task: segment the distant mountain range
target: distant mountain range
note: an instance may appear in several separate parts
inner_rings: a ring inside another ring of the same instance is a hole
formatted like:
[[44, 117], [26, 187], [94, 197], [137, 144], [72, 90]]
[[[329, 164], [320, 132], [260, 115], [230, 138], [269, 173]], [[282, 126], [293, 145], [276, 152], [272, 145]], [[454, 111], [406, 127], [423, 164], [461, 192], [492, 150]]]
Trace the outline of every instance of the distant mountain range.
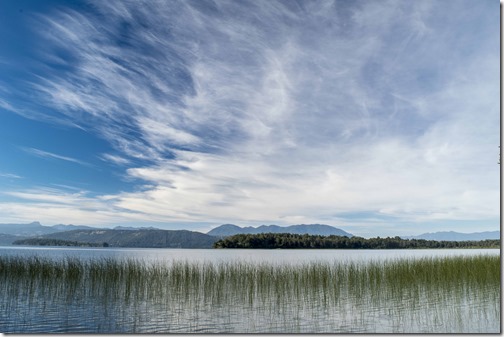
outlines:
[[61, 224], [52, 226], [43, 226], [37, 221], [31, 223], [27, 224], [0, 224], [0, 234], [7, 234], [17, 236], [22, 236], [29, 237], [61, 232], [72, 230], [83, 229], [96, 229], [88, 226], [66, 225]]
[[325, 236], [334, 235], [352, 237], [353, 235], [340, 229], [328, 225], [316, 224], [304, 225], [306, 224], [287, 226], [283, 227], [275, 225], [264, 225], [257, 227], [241, 227], [231, 224], [225, 224], [211, 230], [206, 234], [213, 236], [224, 237], [239, 234], [248, 234], [271, 233], [283, 233], [300, 234], [321, 235]]
[[491, 239], [493, 240], [500, 239], [500, 231], [492, 231], [469, 233], [462, 233], [451, 231], [444, 231], [440, 232], [430, 233], [426, 233], [416, 236], [407, 236], [402, 238], [407, 239], [420, 239], [442, 241], [477, 241]]
[[112, 229], [117, 230], [161, 230], [160, 228], [150, 227], [129, 227], [121, 226], [117, 226]]
[[163, 230], [152, 227], [129, 227], [117, 226], [112, 229], [98, 228], [86, 226], [65, 225], [43, 226], [38, 222], [33, 222], [29, 224], [0, 224], [0, 244], [9, 245], [18, 240], [33, 238], [41, 238], [80, 242], [94, 244], [106, 244], [111, 247], [134, 247], [157, 248], [210, 248], [219, 238], [236, 234], [251, 233], [286, 233], [299, 234], [352, 236], [352, 234], [331, 226], [318, 224], [308, 225], [298, 225], [283, 227], [274, 225], [254, 227], [242, 227], [228, 224], [217, 227], [206, 234], [184, 230]]
[[[8, 245], [17, 240], [36, 237], [101, 244], [106, 243], [112, 247], [193, 248], [210, 248], [214, 242], [221, 238], [238, 234], [281, 233], [319, 235], [327, 236], [334, 235], [352, 237], [353, 235], [336, 227], [320, 224], [305, 224], [288, 226], [266, 225], [255, 227], [241, 227], [231, 224], [222, 225], [211, 230], [207, 234], [185, 230], [164, 230], [152, 227], [126, 227], [118, 226], [112, 229], [98, 228], [88, 226], [66, 225], [43, 226], [38, 221], [27, 224], [0, 224], [0, 245]], [[402, 239], [419, 239], [443, 241], [475, 241], [491, 239], [500, 239], [500, 231], [494, 231], [471, 233], [460, 233], [451, 231], [445, 232], [427, 233], [415, 236], [403, 236]]]

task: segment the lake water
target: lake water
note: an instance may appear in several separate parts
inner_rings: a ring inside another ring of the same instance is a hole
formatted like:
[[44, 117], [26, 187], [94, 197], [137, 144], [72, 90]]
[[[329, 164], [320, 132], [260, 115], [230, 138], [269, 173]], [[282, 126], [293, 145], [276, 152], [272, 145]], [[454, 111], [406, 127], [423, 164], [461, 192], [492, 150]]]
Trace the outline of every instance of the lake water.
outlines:
[[180, 261], [185, 261], [202, 263], [207, 262], [218, 263], [240, 261], [258, 263], [262, 262], [284, 264], [300, 264], [312, 262], [322, 262], [363, 261], [409, 258], [433, 257], [488, 254], [499, 255], [501, 250], [495, 249], [401, 249], [377, 250], [347, 250], [325, 249], [277, 249], [273, 250], [261, 249], [165, 249], [133, 248], [92, 248], [46, 247], [0, 246], [0, 256], [30, 256], [34, 255], [56, 259], [68, 257], [77, 257], [83, 259], [108, 258], [126, 259], [130, 258], [148, 261], [161, 261], [165, 262]]
[[[260, 289], [256, 280], [252, 287], [245, 282], [241, 289], [239, 283], [230, 280], [232, 274], [221, 276], [217, 272], [214, 283], [203, 286], [197, 283], [198, 291], [192, 284], [170, 285], [154, 280], [144, 288], [138, 283], [131, 289], [126, 281], [119, 280], [117, 289], [109, 290], [110, 285], [81, 282], [61, 285], [61, 282], [34, 282], [30, 279], [11, 282], [8, 278], [0, 279], [3, 295], [0, 299], [0, 332], [38, 333], [241, 333], [500, 333], [500, 284], [488, 284], [482, 281], [481, 285], [463, 284], [432, 289], [424, 284], [410, 287], [396, 287], [394, 280], [371, 285], [364, 278], [360, 284], [331, 284], [331, 278], [315, 282], [326, 282], [321, 288], [313, 287], [314, 281], [307, 281], [310, 286], [304, 289], [291, 279], [279, 280], [274, 274], [269, 284], [262, 285]], [[402, 259], [421, 259], [426, 257], [500, 255], [499, 249], [378, 250], [265, 250], [161, 249], [69, 248], [24, 247], [0, 247], [0, 256], [39, 256], [57, 261], [68, 258], [77, 258], [87, 261], [105, 258], [121, 260], [134, 259], [147, 263], [171, 265], [178, 262], [221, 265], [243, 262], [249, 265], [258, 264], [300, 267], [316, 263], [365, 265], [377, 261], [396, 261]]]

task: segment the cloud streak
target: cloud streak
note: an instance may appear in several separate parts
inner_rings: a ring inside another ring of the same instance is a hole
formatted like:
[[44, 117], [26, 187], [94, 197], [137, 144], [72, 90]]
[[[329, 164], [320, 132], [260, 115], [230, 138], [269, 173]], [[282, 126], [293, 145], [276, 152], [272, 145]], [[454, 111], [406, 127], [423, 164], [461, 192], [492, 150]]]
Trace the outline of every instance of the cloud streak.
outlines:
[[0, 172], [0, 177], [4, 178], [15, 179], [22, 179], [22, 177], [18, 175], [10, 173], [4, 173]]
[[72, 157], [64, 156], [34, 148], [26, 147], [21, 147], [22, 150], [28, 153], [36, 156], [42, 158], [54, 159], [61, 160], [81, 165], [86, 166], [92, 166], [92, 164], [86, 162]]
[[[347, 212], [372, 212], [385, 215], [394, 223], [473, 219], [499, 219], [498, 168], [494, 159], [499, 139], [499, 86], [498, 15], [493, 16], [487, 2], [470, 9], [466, 3], [415, 2], [269, 1], [141, 1], [133, 2], [96, 2], [91, 13], [64, 10], [40, 18], [39, 25], [50, 47], [64, 49], [71, 58], [57, 58], [49, 47], [43, 57], [64, 65], [66, 70], [43, 77], [31, 85], [42, 101], [70, 121], [95, 132], [110, 142], [118, 154], [100, 154], [104, 161], [126, 166], [125, 177], [138, 181], [138, 190], [106, 196], [109, 213], [123, 219], [123, 211], [145, 221], [201, 221], [253, 223], [267, 222], [280, 223], [323, 222], [341, 226]], [[27, 147], [29, 154], [87, 165], [84, 161]], [[439, 13], [453, 13], [447, 18]]]
[[100, 158], [106, 162], [110, 162], [115, 164], [118, 165], [124, 165], [132, 163], [127, 159], [120, 156], [115, 155], [106, 153], [100, 155]]

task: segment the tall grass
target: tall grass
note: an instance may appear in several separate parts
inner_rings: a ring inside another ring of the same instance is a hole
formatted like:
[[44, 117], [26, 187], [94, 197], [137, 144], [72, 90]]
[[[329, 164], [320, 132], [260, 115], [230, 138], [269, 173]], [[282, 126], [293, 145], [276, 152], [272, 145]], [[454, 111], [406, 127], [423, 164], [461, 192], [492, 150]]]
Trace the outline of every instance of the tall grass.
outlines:
[[[81, 260], [73, 258], [54, 260], [37, 257], [0, 257], [0, 292], [5, 294], [2, 305], [11, 307], [15, 301], [33, 304], [42, 299], [51, 303], [70, 304], [78, 302], [84, 305], [91, 300], [95, 306], [129, 306], [137, 312], [142, 307], [157, 308], [162, 311], [180, 311], [175, 317], [193, 317], [219, 315], [219, 320], [226, 316], [230, 327], [239, 319], [250, 319], [235, 313], [253, 313], [257, 318], [257, 331], [229, 331], [234, 332], [274, 332], [276, 326], [292, 325], [297, 319], [299, 326], [293, 332], [318, 332], [305, 329], [303, 320], [310, 319], [312, 324], [333, 315], [332, 329], [345, 332], [359, 331], [378, 332], [458, 332], [468, 324], [462, 316], [471, 311], [463, 306], [478, 305], [478, 314], [489, 320], [498, 320], [500, 291], [500, 256], [474, 256], [409, 259], [362, 263], [310, 263], [299, 265], [236, 262], [230, 263], [204, 263], [176, 262], [168, 263], [110, 259]], [[274, 328], [262, 331], [264, 321]], [[198, 326], [197, 321], [193, 321], [190, 326]], [[326, 330], [332, 328], [326, 324], [322, 330]]]

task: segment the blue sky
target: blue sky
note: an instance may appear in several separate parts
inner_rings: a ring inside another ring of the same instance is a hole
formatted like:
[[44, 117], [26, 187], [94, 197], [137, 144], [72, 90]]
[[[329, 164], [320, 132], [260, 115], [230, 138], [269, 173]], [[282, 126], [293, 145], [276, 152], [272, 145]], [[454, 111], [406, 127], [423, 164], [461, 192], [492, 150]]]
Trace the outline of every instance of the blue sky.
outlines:
[[499, 178], [498, 151], [500, 126], [499, 95], [499, 1], [265, 1], [21, 1], [0, 1], [0, 223], [82, 224], [100, 227], [134, 225], [206, 231], [226, 222], [240, 225], [325, 223], [362, 236], [408, 235], [447, 230], [470, 232], [499, 229]]

